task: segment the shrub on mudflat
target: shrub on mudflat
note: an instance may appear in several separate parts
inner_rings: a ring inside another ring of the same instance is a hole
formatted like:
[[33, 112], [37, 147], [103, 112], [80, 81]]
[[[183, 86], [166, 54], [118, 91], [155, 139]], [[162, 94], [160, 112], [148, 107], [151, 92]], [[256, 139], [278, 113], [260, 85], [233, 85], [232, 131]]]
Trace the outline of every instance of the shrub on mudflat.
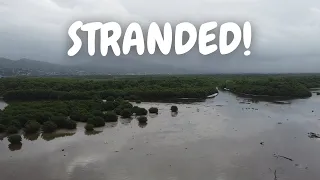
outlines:
[[92, 124], [86, 124], [85, 126], [85, 130], [88, 131], [93, 131], [94, 129], [94, 125]]
[[139, 116], [143, 115], [147, 115], [148, 111], [144, 108], [138, 108], [136, 112], [136, 115]]
[[150, 107], [152, 108], [149, 108], [149, 113], [159, 114], [158, 113], [158, 108], [154, 107]]
[[90, 124], [94, 125], [94, 127], [101, 127], [105, 126], [105, 121], [102, 117], [98, 116], [95, 117], [91, 118], [90, 118], [87, 123]]
[[39, 131], [41, 127], [40, 123], [39, 123], [36, 121], [30, 121], [26, 123], [24, 131], [27, 133], [35, 133]]
[[118, 117], [116, 113], [112, 112], [108, 112], [105, 114], [105, 118], [104, 118], [106, 122], [116, 122], [118, 119]]
[[146, 123], [148, 121], [147, 117], [143, 116], [141, 116], [137, 118], [140, 124], [141, 123]]
[[171, 106], [171, 111], [174, 112], [178, 112], [178, 107], [176, 106]]
[[21, 135], [14, 134], [16, 135], [11, 135], [8, 137], [8, 141], [12, 144], [20, 144], [22, 140]]
[[66, 128], [67, 122], [67, 118], [63, 116], [55, 116], [51, 118], [51, 121], [55, 123], [57, 126], [57, 128]]
[[131, 109], [124, 109], [123, 111], [122, 109], [121, 116], [121, 117], [126, 118], [130, 118], [132, 115]]
[[64, 128], [69, 129], [76, 129], [77, 125], [77, 123], [75, 121], [71, 120], [65, 120], [65, 123]]
[[48, 121], [43, 123], [42, 129], [44, 133], [51, 133], [55, 131], [58, 127], [55, 123], [51, 121]]

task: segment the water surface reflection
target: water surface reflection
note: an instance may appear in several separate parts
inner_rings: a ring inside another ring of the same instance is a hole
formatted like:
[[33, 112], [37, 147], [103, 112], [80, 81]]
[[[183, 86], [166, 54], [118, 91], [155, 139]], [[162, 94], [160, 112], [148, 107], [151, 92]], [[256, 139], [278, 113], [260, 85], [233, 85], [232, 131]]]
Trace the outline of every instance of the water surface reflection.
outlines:
[[[123, 119], [119, 118], [118, 123], [107, 124], [105, 127], [96, 129], [98, 133], [91, 136], [84, 131], [84, 124], [79, 124], [77, 130], [67, 135], [60, 134], [56, 137], [40, 135], [32, 137], [24, 136], [21, 150], [17, 147], [8, 149], [8, 142], [4, 138], [0, 144], [0, 167], [1, 179], [8, 180], [21, 180], [26, 178], [36, 180], [50, 179], [54, 180], [121, 179], [138, 180], [145, 179], [166, 180], [181, 179], [185, 180], [204, 179], [232, 180], [230, 179], [245, 180], [252, 179], [267, 180], [274, 179], [274, 171], [278, 179], [305, 180], [320, 179], [320, 157], [320, 140], [307, 137], [309, 132], [320, 133], [320, 96], [315, 95], [308, 99], [291, 100], [290, 103], [278, 103], [263, 101], [253, 101], [224, 92], [213, 99], [209, 99], [204, 102], [196, 102], [189, 104], [178, 104], [179, 114], [173, 115], [169, 109], [174, 103], [143, 103], [138, 105], [146, 108], [159, 107], [159, 114], [149, 114], [147, 124], [141, 124], [135, 119]], [[283, 158], [282, 156], [292, 159], [293, 161]]]

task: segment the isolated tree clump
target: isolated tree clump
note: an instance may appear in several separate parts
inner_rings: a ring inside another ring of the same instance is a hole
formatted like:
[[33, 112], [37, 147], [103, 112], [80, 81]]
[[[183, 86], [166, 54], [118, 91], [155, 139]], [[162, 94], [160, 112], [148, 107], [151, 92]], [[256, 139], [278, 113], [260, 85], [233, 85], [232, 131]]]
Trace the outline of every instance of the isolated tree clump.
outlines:
[[158, 114], [158, 108], [154, 107], [150, 107], [152, 108], [149, 108], [149, 113]]
[[137, 117], [138, 116], [147, 115], [148, 111], [144, 108], [138, 108], [136, 112]]
[[178, 112], [178, 107], [176, 106], [171, 106], [171, 111], [174, 112]]
[[88, 131], [93, 131], [94, 129], [94, 125], [92, 124], [86, 124], [85, 126], [85, 130]]
[[148, 121], [147, 117], [143, 116], [141, 116], [137, 118], [140, 123], [146, 123]]
[[132, 116], [132, 112], [131, 109], [124, 109], [123, 111], [122, 109], [121, 116], [121, 117], [126, 118], [130, 118]]
[[16, 135], [12, 135], [8, 136], [8, 141], [12, 144], [20, 144], [22, 140], [22, 139], [21, 135], [15, 134]]

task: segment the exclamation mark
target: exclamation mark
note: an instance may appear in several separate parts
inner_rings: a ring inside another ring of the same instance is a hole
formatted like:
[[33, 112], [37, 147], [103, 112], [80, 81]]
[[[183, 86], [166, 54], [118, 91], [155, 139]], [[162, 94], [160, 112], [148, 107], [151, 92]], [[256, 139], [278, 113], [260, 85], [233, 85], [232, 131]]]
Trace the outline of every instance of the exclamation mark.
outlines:
[[[249, 23], [248, 21], [244, 23], [243, 32], [243, 40], [245, 48], [248, 49], [250, 48], [252, 36], [252, 31], [250, 21]], [[244, 53], [245, 56], [249, 56], [251, 54], [250, 50], [246, 50]]]

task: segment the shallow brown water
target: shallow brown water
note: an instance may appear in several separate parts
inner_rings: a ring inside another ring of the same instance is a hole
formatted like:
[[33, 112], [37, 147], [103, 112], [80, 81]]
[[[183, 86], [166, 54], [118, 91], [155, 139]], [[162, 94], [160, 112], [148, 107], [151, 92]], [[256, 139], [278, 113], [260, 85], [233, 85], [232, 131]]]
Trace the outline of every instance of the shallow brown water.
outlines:
[[[143, 103], [139, 105], [148, 108], [152, 106], [159, 107], [159, 115], [149, 117], [148, 124], [139, 124], [136, 119], [120, 119], [118, 123], [114, 123], [100, 129], [100, 133], [88, 135], [84, 132], [83, 124], [79, 124], [76, 132], [59, 132], [63, 137], [34, 136], [23, 140], [22, 147], [8, 147], [8, 143], [6, 138], [0, 142], [0, 180], [7, 180], [101, 180], [191, 180], [204, 179], [225, 180], [273, 180], [275, 173], [278, 180], [311, 180], [320, 179], [320, 140], [308, 138], [308, 132], [320, 133], [320, 96], [314, 96], [308, 99], [295, 100], [287, 104], [276, 104], [268, 102], [258, 102], [252, 103], [242, 98], [238, 98], [228, 93], [221, 93], [214, 99], [209, 99], [205, 102], [200, 102], [189, 104], [178, 104], [179, 114], [170, 114], [171, 103]], [[291, 158], [293, 161], [280, 157], [274, 157], [274, 154]]]

